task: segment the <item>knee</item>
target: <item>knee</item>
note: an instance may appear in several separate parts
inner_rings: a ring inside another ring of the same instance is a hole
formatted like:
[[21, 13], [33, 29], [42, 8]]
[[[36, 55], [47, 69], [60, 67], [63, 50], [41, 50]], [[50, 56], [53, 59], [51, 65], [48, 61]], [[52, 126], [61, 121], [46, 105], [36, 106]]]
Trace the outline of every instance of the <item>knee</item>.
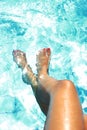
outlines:
[[70, 80], [63, 80], [62, 83], [63, 81], [63, 86], [67, 88], [68, 89], [70, 89], [75, 88], [74, 83]]
[[75, 87], [73, 82], [69, 80], [59, 80], [57, 83], [56, 87], [55, 88], [57, 89], [51, 89], [53, 90], [52, 93], [53, 95], [56, 91], [57, 92], [61, 91], [63, 93], [64, 91], [64, 93], [68, 92], [68, 94], [74, 91], [76, 91]]

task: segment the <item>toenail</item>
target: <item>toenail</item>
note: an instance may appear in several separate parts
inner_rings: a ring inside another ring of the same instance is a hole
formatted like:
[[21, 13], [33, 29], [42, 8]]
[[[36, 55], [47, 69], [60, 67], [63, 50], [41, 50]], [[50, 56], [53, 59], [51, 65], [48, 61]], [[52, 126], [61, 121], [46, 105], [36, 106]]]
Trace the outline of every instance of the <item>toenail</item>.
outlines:
[[47, 48], [47, 51], [50, 51], [50, 48]]

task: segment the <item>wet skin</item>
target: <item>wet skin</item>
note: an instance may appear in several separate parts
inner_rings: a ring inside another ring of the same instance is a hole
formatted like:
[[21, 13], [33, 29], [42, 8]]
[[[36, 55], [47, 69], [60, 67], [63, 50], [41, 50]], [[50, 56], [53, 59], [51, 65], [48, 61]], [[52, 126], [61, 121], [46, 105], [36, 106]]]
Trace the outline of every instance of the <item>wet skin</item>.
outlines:
[[[22, 69], [22, 78], [24, 82], [31, 85], [33, 92], [40, 107], [42, 111], [45, 115], [47, 115], [48, 109], [50, 98], [49, 94], [44, 90], [40, 89], [42, 88], [40, 84], [38, 82], [38, 78], [37, 78], [38, 76], [34, 74], [30, 66], [31, 65], [28, 65], [26, 57], [26, 55], [23, 51], [19, 50], [13, 50], [13, 51], [12, 53], [14, 62], [18, 65], [18, 67]], [[36, 63], [37, 68], [37, 72], [39, 68], [40, 69], [38, 65]], [[27, 73], [24, 72], [27, 71]], [[49, 49], [48, 50], [49, 52]], [[37, 59], [38, 61], [38, 58]]]
[[[38, 103], [39, 103], [41, 109], [47, 117], [46, 125], [45, 125], [44, 129], [47, 130], [68, 130], [74, 130], [72, 129], [79, 130], [87, 130], [87, 116], [82, 114], [82, 110], [81, 106], [79, 102], [78, 96], [76, 92], [74, 84], [70, 81], [66, 80], [57, 81], [59, 80], [54, 79], [48, 75], [48, 71], [50, 58], [51, 52], [49, 48], [45, 48], [41, 50], [40, 50], [37, 55], [37, 68], [38, 76], [35, 75], [32, 70], [30, 66], [28, 66], [25, 53], [19, 50], [17, 50], [13, 51], [13, 58], [16, 63], [22, 69], [23, 73], [23, 80], [26, 81], [31, 84], [33, 91]], [[64, 106], [66, 104], [67, 107], [65, 107], [66, 109], [66, 113], [65, 111], [66, 116], [66, 118], [64, 118], [63, 118], [64, 116], [62, 115]], [[58, 118], [56, 125], [55, 123], [56, 121], [53, 119], [57, 118], [56, 119]], [[74, 105], [71, 106], [71, 100]], [[67, 118], [68, 120], [67, 124], [65, 120]], [[72, 93], [73, 91], [74, 95], [72, 95]], [[73, 115], [71, 114], [72, 112], [73, 110]], [[61, 120], [58, 122], [59, 118]], [[61, 100], [62, 102], [62, 104], [61, 105]], [[67, 100], [64, 99], [67, 98]], [[59, 127], [62, 126], [61, 128]], [[59, 122], [59, 126], [58, 124]], [[63, 102], [62, 100], [63, 99]], [[59, 109], [60, 108], [62, 109]]]

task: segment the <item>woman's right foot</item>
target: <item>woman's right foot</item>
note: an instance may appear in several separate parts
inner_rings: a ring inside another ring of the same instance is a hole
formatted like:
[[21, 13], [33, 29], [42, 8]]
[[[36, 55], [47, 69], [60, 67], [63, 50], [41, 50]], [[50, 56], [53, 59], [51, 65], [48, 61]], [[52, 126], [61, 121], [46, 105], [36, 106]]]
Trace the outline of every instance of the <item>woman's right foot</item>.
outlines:
[[50, 97], [48, 93], [45, 88], [44, 79], [45, 81], [47, 74], [48, 76], [48, 70], [50, 59], [51, 52], [50, 48], [43, 48], [45, 49], [41, 49], [38, 53], [36, 58], [37, 62], [37, 69], [38, 77], [37, 78], [38, 82], [38, 86], [36, 94], [36, 97], [41, 109], [46, 116], [47, 114], [49, 105]]
[[50, 48], [45, 48], [41, 50], [38, 52], [36, 59], [37, 61], [37, 66], [38, 76], [45, 74], [49, 73], [48, 72], [48, 69], [49, 65], [51, 52]]
[[50, 48], [47, 48], [40, 50], [37, 56], [37, 63], [38, 77], [38, 83], [42, 90], [44, 90], [49, 93], [50, 93], [51, 88], [52, 88], [59, 82], [57, 80], [49, 76], [47, 72], [49, 65], [50, 58], [51, 52]]

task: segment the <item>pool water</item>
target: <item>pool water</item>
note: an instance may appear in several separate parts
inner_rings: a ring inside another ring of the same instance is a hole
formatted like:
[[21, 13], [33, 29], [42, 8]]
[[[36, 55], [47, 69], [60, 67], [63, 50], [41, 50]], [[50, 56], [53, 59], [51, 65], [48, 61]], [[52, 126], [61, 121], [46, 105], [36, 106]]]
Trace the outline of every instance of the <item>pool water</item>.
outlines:
[[52, 52], [51, 59], [50, 69], [49, 74], [57, 79], [69, 79], [73, 81], [76, 87], [82, 106], [83, 112], [87, 115], [87, 1], [85, 0], [39, 0], [0, 0], [0, 130], [43, 130], [44, 123], [46, 118], [44, 114], [41, 111], [36, 101], [32, 91], [31, 86], [24, 83], [21, 78], [22, 72], [13, 61], [12, 53], [13, 49], [19, 49], [25, 52], [29, 63], [33, 69], [34, 73], [37, 73], [35, 64], [36, 62], [36, 54], [39, 49], [46, 47], [50, 47]]

